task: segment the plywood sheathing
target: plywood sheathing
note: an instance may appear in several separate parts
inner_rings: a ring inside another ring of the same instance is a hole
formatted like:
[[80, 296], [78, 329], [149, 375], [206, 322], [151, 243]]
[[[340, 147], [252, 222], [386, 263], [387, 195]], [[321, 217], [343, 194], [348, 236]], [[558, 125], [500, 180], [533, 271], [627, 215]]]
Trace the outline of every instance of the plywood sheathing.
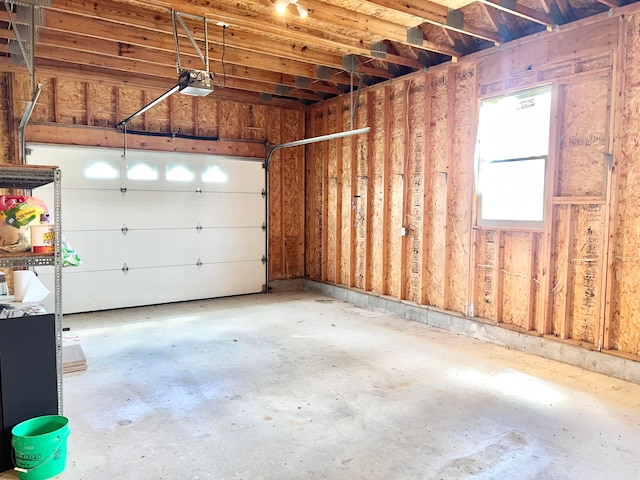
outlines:
[[401, 228], [404, 222], [403, 213], [403, 202], [405, 183], [405, 129], [407, 125], [404, 81], [390, 86], [389, 98], [390, 102], [388, 110], [384, 113], [389, 117], [389, 127], [386, 132], [387, 136], [388, 150], [389, 176], [386, 186], [387, 190], [387, 199], [386, 203], [387, 215], [386, 231], [387, 237], [386, 248], [388, 257], [386, 281], [386, 293], [401, 299], [402, 265], [401, 261], [402, 255], [402, 243]]
[[[284, 259], [285, 267], [284, 278], [296, 278], [302, 276], [304, 265], [303, 251], [304, 219], [304, 147], [299, 147], [284, 149], [282, 170], [284, 226], [285, 241], [284, 246]], [[285, 143], [301, 139], [304, 135], [304, 118], [301, 111], [291, 110], [283, 110], [283, 119], [284, 123], [281, 128], [284, 135]]]
[[425, 111], [425, 77], [420, 77], [408, 82], [408, 143], [406, 148], [407, 164], [407, 190], [405, 194], [405, 213], [403, 221], [408, 230], [404, 248], [406, 261], [407, 274], [407, 285], [404, 297], [416, 303], [421, 303], [422, 272], [424, 209], [424, 160], [425, 146], [424, 137]]
[[90, 114], [87, 119], [87, 125], [91, 126], [106, 127], [114, 127], [119, 121], [116, 117], [116, 111], [115, 107], [116, 103], [115, 88], [97, 83], [88, 83], [87, 97], [86, 101], [90, 106]]
[[[367, 250], [368, 224], [366, 220], [368, 215], [369, 185], [368, 152], [368, 135], [359, 135], [354, 138], [355, 176], [352, 189], [352, 215], [351, 220], [353, 228], [352, 238], [354, 242], [352, 250], [353, 280], [353, 286], [363, 290], [367, 288], [365, 279], [367, 278], [369, 265], [367, 260], [369, 256]], [[367, 95], [361, 95], [357, 107], [354, 128], [362, 128], [368, 125], [367, 115], [368, 111]]]
[[474, 153], [476, 125], [475, 117], [476, 95], [476, 85], [475, 70], [471, 65], [453, 69], [450, 79], [456, 82], [449, 95], [453, 95], [453, 104], [449, 109], [449, 115], [454, 117], [449, 127], [452, 140], [447, 191], [448, 204], [447, 209], [447, 263], [448, 291], [446, 309], [466, 313], [469, 266], [471, 215], [474, 175], [473, 162], [464, 160], [473, 158]]
[[[326, 234], [327, 246], [327, 251], [326, 280], [336, 283], [337, 279], [337, 269], [336, 260], [338, 256], [338, 251], [339, 243], [337, 226], [339, 213], [338, 208], [338, 195], [337, 146], [335, 141], [326, 142], [326, 154], [327, 202], [326, 207], [328, 212], [327, 219], [327, 230]], [[327, 134], [338, 132], [338, 118], [340, 105], [334, 102], [328, 106], [326, 114], [326, 122]]]
[[[10, 132], [13, 128], [13, 117], [11, 101], [11, 74], [7, 73], [0, 75], [0, 132]], [[0, 135], [0, 155], [5, 163], [12, 163], [15, 159], [14, 157], [15, 153], [12, 146], [12, 140], [10, 135]]]
[[387, 174], [385, 154], [385, 119], [388, 113], [385, 109], [386, 89], [376, 89], [369, 94], [368, 107], [372, 112], [371, 116], [370, 155], [369, 173], [373, 188], [371, 203], [372, 208], [368, 214], [371, 218], [370, 240], [369, 249], [371, 253], [371, 291], [385, 293], [385, 278], [384, 252], [387, 247], [384, 242], [386, 225], [385, 204], [385, 191], [388, 179], [384, 176]]
[[[283, 247], [284, 241], [284, 213], [282, 207], [282, 200], [283, 190], [282, 179], [283, 157], [284, 148], [275, 152], [271, 157], [269, 165], [269, 209], [268, 213], [269, 229], [269, 258], [268, 260], [269, 278], [283, 278], [284, 270], [284, 251]], [[282, 128], [283, 116], [281, 112], [272, 116], [268, 133], [271, 144], [278, 144], [283, 143], [284, 136], [282, 132]]]
[[[339, 213], [340, 219], [338, 233], [340, 237], [339, 260], [339, 275], [340, 283], [352, 287], [352, 246], [353, 236], [351, 231], [355, 229], [352, 219], [352, 187], [354, 179], [354, 169], [357, 164], [357, 159], [353, 156], [354, 137], [347, 137], [335, 140], [338, 150], [338, 177]], [[349, 130], [351, 110], [349, 98], [345, 97], [340, 108], [340, 130]]]
[[637, 272], [640, 262], [640, 164], [638, 160], [640, 153], [640, 16], [634, 15], [627, 18], [624, 33], [625, 48], [624, 57], [624, 84], [623, 135], [621, 139], [622, 156], [619, 163], [619, 177], [618, 198], [615, 231], [611, 233], [614, 245], [613, 273], [615, 280], [612, 290], [611, 304], [610, 348], [640, 356], [640, 277]]
[[560, 197], [604, 197], [605, 168], [607, 164], [605, 148], [608, 138], [607, 131], [609, 118], [610, 96], [610, 72], [604, 76], [596, 76], [592, 78], [585, 78], [559, 87], [562, 105], [560, 125], [561, 133], [556, 193]]

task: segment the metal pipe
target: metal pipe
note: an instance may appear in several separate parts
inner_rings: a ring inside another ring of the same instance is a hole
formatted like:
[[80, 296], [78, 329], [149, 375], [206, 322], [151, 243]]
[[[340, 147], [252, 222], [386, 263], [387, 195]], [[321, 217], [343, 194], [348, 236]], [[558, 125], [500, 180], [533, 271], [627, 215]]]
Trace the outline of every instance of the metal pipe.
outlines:
[[132, 120], [157, 104], [166, 98], [179, 90], [179, 85], [177, 85], [172, 88], [133, 114], [117, 124], [118, 128], [124, 126]]
[[19, 156], [21, 163], [25, 163], [26, 152], [25, 129], [28, 123], [36, 104], [41, 92], [43, 84], [39, 83], [33, 95], [32, 100], [28, 102], [24, 113], [19, 125], [18, 131], [19, 149]]
[[363, 128], [341, 132], [319, 136], [285, 143], [273, 146], [270, 151], [267, 157], [267, 162], [269, 161], [272, 153], [280, 149], [299, 146], [313, 143], [356, 135], [367, 133], [370, 131], [370, 127], [363, 127]]
[[265, 161], [265, 188], [267, 193], [265, 201], [265, 223], [266, 227], [265, 234], [265, 256], [267, 260], [265, 267], [265, 292], [268, 292], [269, 286], [269, 217], [269, 200], [270, 196], [268, 188], [268, 182], [269, 166], [271, 158], [274, 152], [281, 149], [305, 145], [340, 138], [367, 133], [370, 131], [370, 127], [363, 127], [363, 128], [330, 134], [289, 142], [271, 147], [268, 152]]

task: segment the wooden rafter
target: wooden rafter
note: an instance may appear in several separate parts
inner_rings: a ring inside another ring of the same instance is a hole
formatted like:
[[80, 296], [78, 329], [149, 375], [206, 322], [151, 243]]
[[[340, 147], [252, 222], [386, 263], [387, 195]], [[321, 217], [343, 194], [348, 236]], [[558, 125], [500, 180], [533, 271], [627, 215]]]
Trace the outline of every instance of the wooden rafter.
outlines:
[[504, 3], [499, 0], [477, 0], [481, 3], [493, 8], [501, 10], [507, 13], [524, 19], [533, 22], [543, 25], [550, 28], [556, 25], [550, 15], [533, 9], [517, 3], [516, 1]]
[[401, 2], [394, 0], [369, 0], [369, 2], [389, 9], [415, 16], [419, 21], [429, 23], [443, 28], [470, 36], [498, 43], [501, 42], [497, 34], [498, 33], [470, 25], [463, 22], [461, 27], [450, 21], [449, 16], [450, 9], [444, 6], [428, 1], [409, 0]]

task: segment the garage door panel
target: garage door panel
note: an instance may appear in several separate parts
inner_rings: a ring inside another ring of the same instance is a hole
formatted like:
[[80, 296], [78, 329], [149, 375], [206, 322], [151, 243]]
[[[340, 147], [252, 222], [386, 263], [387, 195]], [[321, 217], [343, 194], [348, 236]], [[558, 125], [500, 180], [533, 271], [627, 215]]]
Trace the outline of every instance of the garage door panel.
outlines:
[[[182, 230], [139, 230], [129, 231], [124, 240], [120, 265], [125, 261], [130, 268], [140, 267], [182, 265], [196, 265], [199, 259], [202, 263], [225, 262], [237, 262], [251, 260], [261, 260], [265, 250], [264, 234], [255, 226], [253, 229], [214, 229], [202, 230], [200, 234], [196, 229]], [[158, 255], [158, 250], [163, 251], [162, 255]], [[148, 247], [154, 244], [154, 248]]]
[[[68, 241], [80, 257], [82, 263], [79, 267], [69, 267], [64, 269], [64, 273], [70, 268], [76, 271], [84, 272], [117, 269], [121, 269], [123, 262], [123, 257], [122, 252], [126, 251], [127, 245], [127, 239], [120, 230], [113, 230], [111, 231], [74, 231], [68, 232], [65, 236]], [[100, 254], [91, 254], [100, 248]]]
[[[81, 312], [173, 302], [261, 292], [264, 281], [264, 267], [261, 262], [243, 262], [206, 265], [199, 269], [194, 266], [130, 269], [126, 275], [119, 271], [76, 273], [78, 272], [65, 272], [63, 284], [63, 303], [65, 312]], [[39, 278], [49, 290], [53, 292], [53, 274], [41, 272]], [[54, 311], [53, 296], [49, 295], [43, 304], [48, 311]]]
[[141, 229], [167, 227], [178, 228], [196, 228], [198, 224], [204, 227], [241, 227], [262, 225], [264, 218], [265, 201], [261, 194], [240, 194], [236, 193], [220, 194], [207, 194], [199, 197], [194, 194], [181, 193], [145, 192], [128, 192], [124, 204], [123, 220], [129, 229]]
[[[82, 230], [99, 230], [120, 229], [123, 224], [123, 196], [119, 190], [94, 190], [72, 189], [63, 191], [63, 201], [62, 208], [64, 232]], [[50, 210], [54, 204], [52, 188], [41, 187], [33, 190], [33, 195], [45, 201]], [[67, 210], [70, 210], [71, 214], [65, 214]]]

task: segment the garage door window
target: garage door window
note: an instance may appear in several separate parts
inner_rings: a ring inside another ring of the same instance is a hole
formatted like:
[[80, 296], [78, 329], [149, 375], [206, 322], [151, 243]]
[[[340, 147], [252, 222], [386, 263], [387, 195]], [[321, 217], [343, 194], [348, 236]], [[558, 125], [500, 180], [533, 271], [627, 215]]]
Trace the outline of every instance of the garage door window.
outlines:
[[215, 165], [205, 167], [202, 174], [202, 181], [208, 183], [227, 183], [229, 180], [228, 172], [223, 168]]
[[84, 175], [86, 179], [107, 180], [117, 179], [119, 175], [117, 162], [105, 160], [90, 160], [85, 163], [84, 171]]
[[476, 189], [478, 204], [478, 225], [509, 227], [542, 228], [544, 219], [545, 173], [549, 150], [551, 87], [544, 87], [481, 101], [476, 152]]
[[158, 180], [158, 167], [156, 164], [139, 162], [131, 163], [127, 166], [127, 179], [132, 180], [144, 180], [149, 181]]
[[170, 164], [166, 166], [166, 178], [168, 181], [183, 182], [189, 182], [195, 180], [195, 170], [192, 166], [181, 164]]

